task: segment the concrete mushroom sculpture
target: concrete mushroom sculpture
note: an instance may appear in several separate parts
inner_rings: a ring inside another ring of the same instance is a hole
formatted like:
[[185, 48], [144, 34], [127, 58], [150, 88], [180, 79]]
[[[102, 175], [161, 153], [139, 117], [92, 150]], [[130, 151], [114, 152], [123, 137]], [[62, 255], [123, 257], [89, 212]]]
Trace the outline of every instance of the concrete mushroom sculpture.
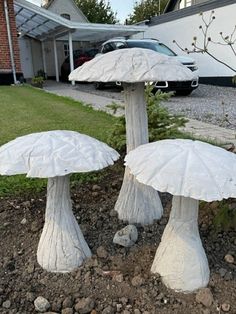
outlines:
[[[117, 50], [97, 57], [71, 72], [69, 76], [69, 80], [74, 81], [89, 81], [112, 82], [118, 81], [123, 83], [125, 99], [126, 134], [127, 152], [128, 152], [140, 145], [148, 142], [148, 126], [146, 106], [144, 91], [145, 89], [145, 82], [166, 81], [180, 81], [194, 79], [192, 72], [175, 59], [148, 49], [136, 48]], [[126, 168], [123, 182], [119, 196], [114, 209], [119, 213], [119, 218], [130, 223], [135, 223], [148, 224], [161, 217], [163, 211], [161, 202], [158, 193], [152, 188], [139, 183], [130, 173], [128, 168]]]
[[165, 229], [153, 263], [151, 268], [151, 272], [160, 274], [165, 285], [177, 291], [190, 292], [207, 285], [209, 280], [209, 268], [207, 259], [200, 239], [198, 227], [198, 200], [213, 201], [231, 197], [236, 197], [236, 155], [218, 147], [198, 141], [186, 140], [179, 139], [177, 140], [164, 140], [148, 144], [142, 145], [129, 153], [125, 159], [126, 165], [139, 182], [149, 185], [161, 192], [168, 192], [173, 195], [172, 208], [170, 215], [169, 221]]
[[82, 264], [85, 258], [92, 256], [90, 250], [77, 223], [72, 211], [72, 206], [70, 197], [69, 178], [69, 173], [95, 171], [113, 164], [118, 159], [119, 154], [107, 145], [91, 137], [72, 131], [63, 131], [62, 130], [45, 132], [35, 133], [20, 137], [0, 147], [0, 175], [27, 174], [27, 177], [31, 177], [48, 178], [46, 211], [45, 218], [45, 222], [39, 243], [37, 253], [37, 259], [39, 264], [45, 269], [52, 272], [66, 272], [71, 271]]

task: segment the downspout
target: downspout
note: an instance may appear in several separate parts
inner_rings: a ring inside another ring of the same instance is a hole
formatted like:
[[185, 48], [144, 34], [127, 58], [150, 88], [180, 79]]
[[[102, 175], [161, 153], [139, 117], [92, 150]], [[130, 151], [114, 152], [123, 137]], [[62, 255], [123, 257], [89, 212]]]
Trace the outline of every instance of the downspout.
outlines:
[[13, 50], [11, 34], [9, 18], [8, 9], [7, 0], [4, 0], [4, 4], [5, 16], [7, 29], [8, 39], [10, 54], [11, 63], [12, 69], [13, 74], [14, 84], [17, 84], [16, 72], [14, 58], [14, 54]]

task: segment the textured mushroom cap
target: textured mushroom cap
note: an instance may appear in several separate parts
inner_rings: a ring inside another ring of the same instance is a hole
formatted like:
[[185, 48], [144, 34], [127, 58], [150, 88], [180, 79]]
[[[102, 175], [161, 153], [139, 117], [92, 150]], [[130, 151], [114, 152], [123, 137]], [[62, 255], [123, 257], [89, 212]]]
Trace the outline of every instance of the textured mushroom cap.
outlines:
[[113, 82], [117, 81], [124, 82], [139, 82], [162, 81], [181, 81], [192, 80], [194, 76], [191, 70], [184, 66], [177, 60], [175, 58], [164, 55], [149, 49], [137, 48], [126, 48], [124, 49], [116, 50], [99, 56], [85, 63], [70, 73], [69, 80], [73, 81], [88, 81]]
[[142, 145], [127, 154], [125, 158], [125, 164], [129, 167], [131, 172], [141, 183], [149, 185], [161, 192], [168, 192], [174, 195], [188, 197], [205, 201], [222, 200], [223, 198], [236, 197], [236, 155], [218, 147], [198, 141], [180, 139], [175, 140], [164, 140], [148, 144]]
[[98, 170], [114, 163], [119, 157], [118, 153], [107, 145], [89, 136], [72, 131], [56, 130], [58, 131], [52, 131], [35, 133], [20, 137], [0, 147], [0, 174], [5, 175], [22, 174], [26, 173], [28, 177], [40, 177], [45, 178], [49, 177], [62, 176], [70, 173], [79, 172], [85, 172]]

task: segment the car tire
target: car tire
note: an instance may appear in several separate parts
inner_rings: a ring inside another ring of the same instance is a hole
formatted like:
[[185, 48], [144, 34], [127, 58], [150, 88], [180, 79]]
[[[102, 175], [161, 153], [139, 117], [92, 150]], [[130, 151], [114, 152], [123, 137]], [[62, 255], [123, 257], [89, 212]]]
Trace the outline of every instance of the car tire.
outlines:
[[68, 82], [68, 75], [70, 74], [66, 73], [67, 72], [63, 69], [61, 69], [61, 81], [64, 82]]

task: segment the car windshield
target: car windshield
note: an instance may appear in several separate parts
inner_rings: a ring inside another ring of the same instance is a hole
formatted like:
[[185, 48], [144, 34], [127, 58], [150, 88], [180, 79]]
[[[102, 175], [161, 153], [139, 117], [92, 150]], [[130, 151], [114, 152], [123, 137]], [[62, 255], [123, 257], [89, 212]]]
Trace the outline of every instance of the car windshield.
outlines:
[[158, 42], [154, 43], [153, 42], [137, 41], [129, 41], [131, 42], [127, 42], [128, 47], [131, 48], [135, 48], [135, 47], [139, 48], [143, 48], [150, 49], [163, 54], [170, 56], [176, 56], [176, 54], [169, 48], [163, 44]]

